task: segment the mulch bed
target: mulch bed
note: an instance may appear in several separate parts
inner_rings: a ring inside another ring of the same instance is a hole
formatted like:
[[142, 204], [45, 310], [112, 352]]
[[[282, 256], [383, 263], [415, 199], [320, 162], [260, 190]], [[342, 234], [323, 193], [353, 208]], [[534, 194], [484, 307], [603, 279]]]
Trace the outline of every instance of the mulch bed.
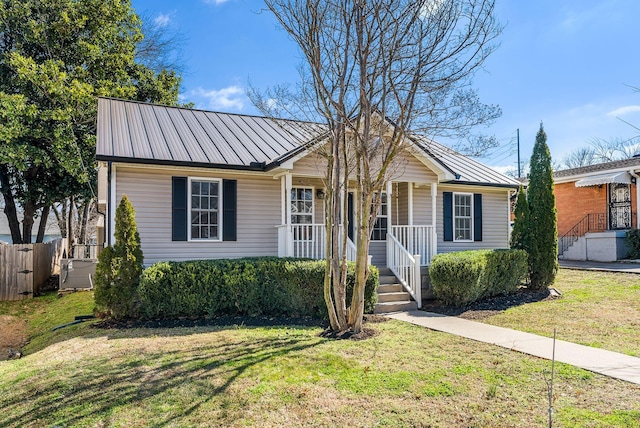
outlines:
[[523, 287], [515, 293], [511, 295], [497, 296], [480, 300], [463, 307], [459, 307], [447, 306], [436, 300], [427, 300], [423, 301], [422, 310], [431, 312], [473, 320], [480, 320], [497, 314], [504, 311], [509, 308], [528, 303], [557, 299], [558, 297], [552, 295], [549, 290], [539, 291], [533, 291]]

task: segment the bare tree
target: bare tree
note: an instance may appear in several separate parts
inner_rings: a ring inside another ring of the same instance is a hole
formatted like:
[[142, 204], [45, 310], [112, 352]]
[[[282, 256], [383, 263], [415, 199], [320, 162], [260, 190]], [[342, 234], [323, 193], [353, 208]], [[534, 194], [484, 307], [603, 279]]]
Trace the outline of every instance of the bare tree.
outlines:
[[[397, 170], [396, 165], [407, 145], [410, 134], [417, 131], [431, 138], [439, 136], [468, 139], [472, 127], [495, 119], [500, 113], [499, 107], [482, 104], [471, 86], [471, 78], [495, 47], [493, 43], [502, 30], [494, 18], [494, 0], [266, 0], [266, 5], [302, 52], [301, 82], [294, 92], [279, 87], [259, 95], [255, 90], [251, 95], [257, 106], [272, 114], [274, 106], [282, 111], [312, 116], [326, 125], [327, 133], [323, 148], [327, 161], [326, 181], [328, 190], [326, 199], [327, 257], [325, 280], [325, 294], [332, 330], [339, 331], [349, 329], [357, 333], [361, 331], [364, 306], [364, 287], [369, 274], [368, 255], [371, 234], [386, 186]], [[346, 228], [345, 204], [348, 185], [356, 187], [354, 202], [359, 214], [355, 220], [356, 240], [356, 281], [348, 312], [345, 300], [346, 238], [340, 231]]]
[[607, 140], [599, 138], [595, 138], [588, 142], [589, 147], [581, 147], [571, 152], [563, 158], [560, 167], [566, 169], [574, 168], [619, 160], [628, 159], [640, 153], [640, 139], [636, 138], [628, 139], [616, 138]]

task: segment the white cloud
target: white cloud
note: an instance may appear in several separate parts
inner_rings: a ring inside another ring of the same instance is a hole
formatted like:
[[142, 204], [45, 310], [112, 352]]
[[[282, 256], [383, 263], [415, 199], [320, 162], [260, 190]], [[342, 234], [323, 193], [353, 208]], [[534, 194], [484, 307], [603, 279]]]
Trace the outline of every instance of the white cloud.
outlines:
[[607, 112], [607, 116], [615, 117], [620, 116], [622, 116], [629, 113], [640, 112], [640, 105], [628, 105], [630, 106], [626, 106], [620, 107], [608, 113]]
[[242, 111], [245, 105], [246, 97], [244, 89], [235, 85], [233, 85], [228, 87], [217, 90], [207, 90], [203, 88], [198, 88], [190, 92], [190, 95], [196, 97], [206, 100], [207, 107], [215, 110], [236, 111]]
[[153, 20], [154, 24], [158, 27], [164, 27], [168, 26], [172, 19], [173, 12], [169, 14], [160, 14]]
[[205, 2], [203, 3], [209, 4], [220, 5], [225, 3], [229, 0], [202, 0]]

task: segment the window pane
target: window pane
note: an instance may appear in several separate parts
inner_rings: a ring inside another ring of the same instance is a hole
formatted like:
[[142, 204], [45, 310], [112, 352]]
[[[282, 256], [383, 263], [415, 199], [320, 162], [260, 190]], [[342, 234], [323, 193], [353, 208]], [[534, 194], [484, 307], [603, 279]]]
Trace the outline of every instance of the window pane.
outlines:
[[219, 227], [217, 211], [219, 203], [219, 183], [211, 181], [192, 181], [191, 188], [191, 211], [190, 215], [191, 219], [191, 239], [217, 239]]

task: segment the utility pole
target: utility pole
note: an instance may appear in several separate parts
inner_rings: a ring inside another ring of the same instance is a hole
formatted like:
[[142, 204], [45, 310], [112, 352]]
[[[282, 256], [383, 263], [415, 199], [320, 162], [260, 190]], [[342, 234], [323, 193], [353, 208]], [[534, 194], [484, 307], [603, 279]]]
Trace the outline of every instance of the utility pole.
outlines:
[[521, 172], [520, 153], [520, 144], [519, 131], [519, 127], [517, 130], [517, 152], [518, 172], [518, 178], [521, 178]]

